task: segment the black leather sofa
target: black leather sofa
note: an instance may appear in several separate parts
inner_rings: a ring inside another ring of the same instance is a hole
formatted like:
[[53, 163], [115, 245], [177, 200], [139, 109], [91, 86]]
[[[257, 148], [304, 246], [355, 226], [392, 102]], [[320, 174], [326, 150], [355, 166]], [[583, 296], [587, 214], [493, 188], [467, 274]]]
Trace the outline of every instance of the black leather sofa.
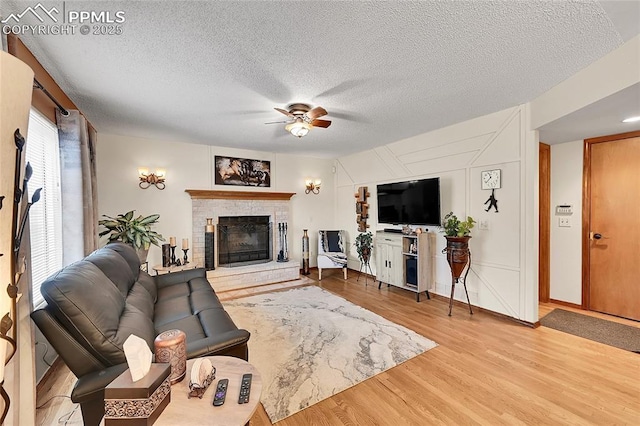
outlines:
[[143, 338], [153, 352], [155, 337], [161, 332], [172, 329], [180, 329], [187, 334], [187, 358], [211, 355], [226, 355], [248, 360], [248, 341], [251, 333], [237, 327], [222, 306], [206, 277], [204, 269], [195, 269], [153, 277], [141, 270], [138, 256], [131, 246], [121, 243], [112, 243], [97, 250], [82, 260], [71, 264], [47, 279], [41, 286], [41, 292], [47, 303], [47, 307], [32, 312], [31, 317], [62, 359], [78, 379], [71, 394], [72, 402], [80, 403], [84, 425], [98, 425], [104, 414], [104, 387], [128, 368], [122, 346], [131, 333]]

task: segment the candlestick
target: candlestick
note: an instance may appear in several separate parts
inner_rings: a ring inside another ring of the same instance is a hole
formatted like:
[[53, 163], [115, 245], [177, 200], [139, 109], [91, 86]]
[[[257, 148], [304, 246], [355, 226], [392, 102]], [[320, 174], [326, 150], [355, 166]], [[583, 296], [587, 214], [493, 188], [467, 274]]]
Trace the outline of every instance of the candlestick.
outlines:
[[176, 265], [176, 260], [175, 251], [176, 247], [175, 246], [171, 246], [171, 265]]
[[185, 264], [189, 263], [188, 260], [187, 253], [189, 249], [187, 248], [183, 248], [184, 255], [183, 260], [183, 265], [187, 265]]
[[171, 247], [175, 247], [176, 245], [176, 237], [170, 237], [170, 245]]
[[182, 248], [183, 250], [187, 249], [188, 251], [189, 247], [189, 240], [187, 238], [183, 238], [182, 241]]

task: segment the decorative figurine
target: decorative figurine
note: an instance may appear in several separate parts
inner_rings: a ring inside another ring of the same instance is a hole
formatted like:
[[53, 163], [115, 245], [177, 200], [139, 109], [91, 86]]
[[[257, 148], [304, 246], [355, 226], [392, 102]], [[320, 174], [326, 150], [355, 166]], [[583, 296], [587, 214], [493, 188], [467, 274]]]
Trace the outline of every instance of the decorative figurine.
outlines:
[[495, 189], [492, 189], [492, 192], [488, 200], [484, 203], [485, 205], [489, 203], [489, 205], [485, 211], [487, 212], [493, 207], [495, 208], [495, 212], [498, 213], [498, 204], [497, 206], [498, 201], [495, 197]]

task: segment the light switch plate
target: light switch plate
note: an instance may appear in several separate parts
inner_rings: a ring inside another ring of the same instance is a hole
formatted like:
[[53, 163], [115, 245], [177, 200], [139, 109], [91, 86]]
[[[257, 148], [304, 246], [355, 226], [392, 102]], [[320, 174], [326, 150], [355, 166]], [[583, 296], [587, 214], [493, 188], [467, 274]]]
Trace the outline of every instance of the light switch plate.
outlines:
[[489, 221], [487, 220], [480, 220], [479, 225], [479, 230], [489, 230]]

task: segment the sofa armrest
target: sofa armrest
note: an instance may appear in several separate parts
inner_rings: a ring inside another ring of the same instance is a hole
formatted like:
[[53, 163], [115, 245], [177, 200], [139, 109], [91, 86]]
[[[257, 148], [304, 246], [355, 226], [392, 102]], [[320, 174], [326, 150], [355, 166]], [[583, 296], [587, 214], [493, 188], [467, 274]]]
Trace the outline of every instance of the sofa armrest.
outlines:
[[203, 268], [197, 268], [193, 269], [170, 273], [159, 275], [153, 277], [155, 281], [157, 288], [162, 288], [168, 286], [174, 285], [179, 283], [183, 283], [195, 278], [202, 277], [206, 278], [206, 270]]
[[225, 351], [236, 346], [242, 345], [247, 343], [250, 337], [250, 333], [247, 330], [241, 329], [228, 331], [215, 336], [205, 338], [196, 340], [187, 344], [187, 350], [188, 358], [194, 358], [204, 356], [212, 356]]
[[74, 403], [80, 403], [94, 399], [98, 397], [104, 398], [104, 389], [116, 378], [121, 374], [128, 369], [127, 363], [123, 363], [84, 375], [78, 379], [71, 394], [71, 398]]
[[92, 372], [105, 368], [104, 360], [100, 360], [96, 358], [95, 354], [91, 353], [76, 340], [57, 320], [46, 308], [36, 310], [31, 313], [31, 317], [44, 336], [60, 356], [76, 377], [81, 377]]

